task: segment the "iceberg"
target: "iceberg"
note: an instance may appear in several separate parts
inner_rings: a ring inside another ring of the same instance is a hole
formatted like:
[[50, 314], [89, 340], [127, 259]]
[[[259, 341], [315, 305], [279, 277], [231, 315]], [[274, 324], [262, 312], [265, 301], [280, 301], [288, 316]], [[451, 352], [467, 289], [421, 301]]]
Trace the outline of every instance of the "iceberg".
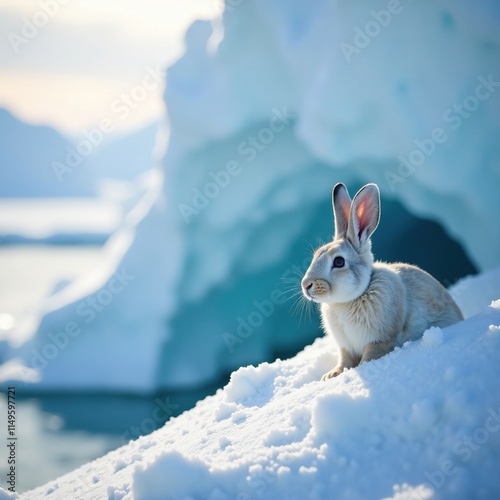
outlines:
[[[457, 258], [433, 236], [398, 218], [402, 212], [437, 222], [468, 254], [451, 279], [499, 265], [500, 142], [499, 6], [491, 0], [476, 8], [462, 2], [317, 2], [227, 2], [222, 20], [194, 22], [186, 34], [186, 54], [167, 71], [168, 142], [161, 166], [106, 248], [103, 265], [92, 274], [47, 298], [38, 327], [26, 335], [23, 345], [3, 348], [4, 358], [19, 358], [27, 368], [40, 371], [34, 389], [90, 389], [150, 392], [159, 388], [202, 385], [242, 365], [275, 357], [275, 352], [295, 351], [318, 335], [318, 321], [301, 323], [285, 301], [310, 257], [307, 243], [331, 237], [332, 226], [330, 204], [331, 188], [338, 180], [352, 186], [376, 181], [382, 190], [382, 224], [374, 240], [376, 258], [387, 258], [396, 240], [443, 266]], [[117, 284], [117, 276], [130, 276], [126, 286]], [[387, 212], [385, 205], [399, 208]]]

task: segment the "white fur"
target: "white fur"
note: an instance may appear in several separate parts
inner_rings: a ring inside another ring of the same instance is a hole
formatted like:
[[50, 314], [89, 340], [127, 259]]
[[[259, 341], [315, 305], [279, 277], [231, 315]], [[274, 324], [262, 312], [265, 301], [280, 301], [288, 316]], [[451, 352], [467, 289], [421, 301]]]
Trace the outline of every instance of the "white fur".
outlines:
[[[323, 329], [334, 337], [340, 348], [339, 364], [322, 378], [328, 378], [338, 375], [345, 368], [356, 366], [362, 362], [377, 358], [409, 340], [417, 340], [429, 326], [445, 327], [463, 319], [460, 310], [446, 290], [429, 274], [415, 266], [399, 263], [389, 264], [373, 261], [370, 238], [378, 224], [380, 213], [379, 191], [376, 185], [370, 184], [362, 188], [356, 195], [351, 203], [347, 190], [343, 184], [337, 184], [333, 191], [333, 200], [336, 233], [333, 241], [318, 249], [302, 281], [302, 289], [306, 298], [320, 304]], [[333, 268], [336, 256], [344, 258], [344, 266]]]

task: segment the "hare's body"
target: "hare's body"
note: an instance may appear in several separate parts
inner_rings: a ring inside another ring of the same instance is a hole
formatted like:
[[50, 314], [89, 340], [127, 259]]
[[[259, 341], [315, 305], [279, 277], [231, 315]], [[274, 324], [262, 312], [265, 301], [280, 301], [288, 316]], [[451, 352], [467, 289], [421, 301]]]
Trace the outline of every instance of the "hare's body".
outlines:
[[432, 276], [415, 266], [400, 263], [390, 264], [375, 262], [371, 279], [368, 288], [360, 297], [348, 303], [321, 304], [321, 314], [323, 326], [326, 332], [331, 333], [339, 346], [351, 356], [355, 367], [361, 360], [368, 345], [372, 349], [371, 344], [378, 344], [388, 352], [395, 347], [402, 346], [406, 341], [419, 339], [425, 330], [431, 326], [445, 327], [463, 319], [460, 311], [448, 293]]
[[374, 185], [365, 186], [353, 200], [352, 205], [344, 185], [338, 184], [333, 192], [336, 229], [336, 235], [332, 242], [318, 249], [302, 282], [305, 297], [320, 304], [322, 323], [325, 331], [333, 336], [340, 348], [340, 357], [338, 365], [323, 377], [328, 378], [340, 374], [344, 368], [351, 368], [362, 362], [377, 358], [408, 341], [420, 338], [425, 330], [431, 326], [445, 327], [463, 319], [460, 310], [444, 287], [425, 271], [409, 264], [373, 262], [369, 237], [377, 226], [379, 217], [378, 188]]

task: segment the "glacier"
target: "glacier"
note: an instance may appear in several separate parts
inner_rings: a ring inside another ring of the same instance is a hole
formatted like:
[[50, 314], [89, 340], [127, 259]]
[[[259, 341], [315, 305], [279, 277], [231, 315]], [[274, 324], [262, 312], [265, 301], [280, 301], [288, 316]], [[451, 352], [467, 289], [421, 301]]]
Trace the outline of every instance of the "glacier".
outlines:
[[[331, 236], [330, 188], [338, 181], [354, 186], [376, 181], [383, 194], [382, 222], [385, 203], [399, 202], [409, 213], [438, 222], [464, 249], [478, 270], [487, 270], [500, 264], [498, 218], [500, 207], [500, 116], [499, 29], [500, 9], [494, 1], [484, 1], [477, 9], [464, 2], [443, 1], [428, 3], [392, 0], [351, 4], [338, 1], [283, 1], [228, 2], [221, 20], [195, 22], [187, 32], [185, 55], [167, 70], [168, 137], [162, 163], [154, 168], [144, 190], [104, 249], [102, 265], [92, 274], [59, 290], [42, 303], [38, 327], [22, 334], [23, 344], [1, 344], [2, 358], [19, 360], [19, 375], [34, 389], [90, 389], [150, 392], [162, 387], [198, 386], [242, 365], [273, 357], [276, 351], [295, 350], [318, 335], [318, 322], [302, 323], [290, 313], [290, 302], [283, 303], [309, 259], [308, 243]], [[408, 246], [421, 245], [423, 255], [444, 261], [450, 258], [434, 239], [397, 225], [397, 220], [380, 228], [374, 242], [376, 256], [383, 255], [398, 234]]]

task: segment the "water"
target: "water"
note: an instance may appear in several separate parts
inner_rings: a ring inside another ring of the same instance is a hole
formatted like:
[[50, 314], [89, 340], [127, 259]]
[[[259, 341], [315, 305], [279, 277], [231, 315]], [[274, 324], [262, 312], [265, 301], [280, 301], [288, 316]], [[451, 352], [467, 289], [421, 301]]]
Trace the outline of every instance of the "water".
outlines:
[[[216, 384], [196, 391], [165, 393], [142, 397], [102, 394], [57, 394], [32, 397], [20, 394], [18, 389], [16, 396], [16, 433], [17, 437], [16, 456], [16, 491], [23, 492], [41, 485], [58, 477], [139, 437], [160, 428], [170, 418], [194, 406], [197, 401], [214, 392], [226, 380], [222, 380]], [[7, 467], [6, 461], [2, 459], [0, 466], [1, 487], [6, 488], [6, 479]], [[6, 425], [2, 425], [0, 432], [0, 442], [4, 447], [6, 442]], [[6, 396], [0, 393], [0, 408], [6, 408]]]
[[[51, 394], [39, 395], [23, 393], [18, 389], [16, 395], [16, 433], [18, 438], [16, 450], [16, 491], [22, 492], [44, 484], [142, 435], [147, 434], [160, 427], [170, 418], [192, 407], [200, 399], [213, 392], [226, 382], [222, 379], [219, 383], [195, 391], [166, 393], [141, 397], [126, 395], [92, 394]], [[15, 337], [16, 328], [30, 321], [30, 316], [44, 296], [48, 295], [57, 285], [60, 280], [71, 280], [91, 271], [102, 259], [101, 246], [87, 246], [5, 245], [0, 247], [0, 340]], [[0, 463], [0, 486], [6, 488], [7, 464], [2, 451]], [[0, 446], [5, 449], [7, 427], [2, 415], [0, 429]], [[0, 393], [0, 411], [5, 416], [6, 396]]]

